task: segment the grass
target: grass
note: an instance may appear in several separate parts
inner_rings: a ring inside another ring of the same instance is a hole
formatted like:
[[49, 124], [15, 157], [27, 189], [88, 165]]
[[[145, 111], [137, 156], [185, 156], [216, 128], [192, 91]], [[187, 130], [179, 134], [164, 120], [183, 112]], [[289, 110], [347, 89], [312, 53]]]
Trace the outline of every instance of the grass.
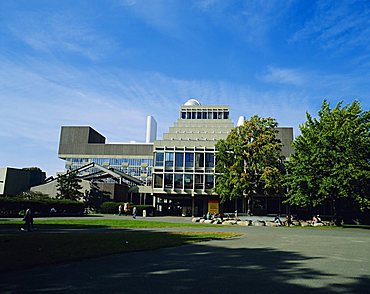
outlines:
[[[210, 226], [190, 223], [175, 223], [139, 220], [101, 219], [49, 219], [45, 220], [35, 219], [36, 232], [21, 232], [17, 230], [23, 222], [19, 220], [0, 220], [0, 272], [14, 270], [20, 270], [42, 265], [61, 263], [114, 254], [136, 251], [148, 250], [212, 240], [218, 240], [238, 236], [240, 234], [230, 233], [208, 232], [179, 232], [125, 231], [115, 230], [119, 228], [129, 228], [133, 229], [140, 228], [161, 228]], [[99, 227], [105, 231], [93, 230]]]
[[[52, 228], [72, 227], [77, 229], [89, 227], [90, 228], [99, 228], [103, 227], [108, 228], [164, 228], [187, 227], [210, 227], [206, 224], [188, 223], [177, 223], [154, 221], [148, 221], [139, 219], [135, 220], [119, 219], [98, 219], [83, 219], [85, 218], [77, 219], [52, 219], [42, 220], [36, 218], [34, 221], [37, 227], [43, 228], [54, 227]], [[0, 219], [0, 228], [14, 228], [18, 226], [23, 223], [21, 220], [12, 220]]]
[[0, 234], [0, 272], [5, 271], [26, 269], [34, 266], [44, 265], [74, 261], [113, 254], [135, 251], [150, 250], [199, 242], [213, 240], [219, 240], [238, 236], [238, 234], [230, 233], [185, 232], [179, 233], [155, 232], [121, 232], [107, 230], [106, 232], [91, 232], [45, 233], [37, 232], [25, 233]]

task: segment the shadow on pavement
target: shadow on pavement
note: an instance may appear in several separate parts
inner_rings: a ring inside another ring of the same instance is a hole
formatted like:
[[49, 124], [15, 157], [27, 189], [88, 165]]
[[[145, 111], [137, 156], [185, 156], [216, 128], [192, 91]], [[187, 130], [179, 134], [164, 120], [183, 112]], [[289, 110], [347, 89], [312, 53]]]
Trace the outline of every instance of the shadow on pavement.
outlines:
[[308, 266], [312, 261], [326, 259], [322, 257], [310, 257], [294, 252], [283, 251], [270, 248], [228, 248], [220, 247], [222, 241], [214, 241], [218, 246], [212, 246], [208, 243], [170, 248], [147, 252], [138, 252], [116, 255], [79, 262], [57, 266], [40, 268], [29, 271], [10, 274], [2, 274], [0, 288], [5, 293], [43, 292], [54, 293], [72, 292], [77, 293], [202, 293], [312, 293], [368, 293], [369, 277], [364, 276], [356, 278], [323, 272], [319, 269]]

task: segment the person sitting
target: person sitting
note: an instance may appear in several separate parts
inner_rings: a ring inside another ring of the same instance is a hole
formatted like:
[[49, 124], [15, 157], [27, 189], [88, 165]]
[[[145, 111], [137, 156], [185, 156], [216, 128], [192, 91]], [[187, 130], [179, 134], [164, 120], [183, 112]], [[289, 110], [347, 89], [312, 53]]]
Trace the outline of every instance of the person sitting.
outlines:
[[281, 220], [278, 214], [276, 217], [275, 215], [274, 222], [274, 223], [279, 224], [277, 225], [282, 226], [283, 225]]
[[319, 215], [314, 215], [312, 221], [312, 225], [314, 226], [318, 226], [322, 225], [322, 221]]
[[285, 220], [283, 224], [286, 226], [290, 226], [292, 223], [291, 216], [289, 215], [287, 215]]

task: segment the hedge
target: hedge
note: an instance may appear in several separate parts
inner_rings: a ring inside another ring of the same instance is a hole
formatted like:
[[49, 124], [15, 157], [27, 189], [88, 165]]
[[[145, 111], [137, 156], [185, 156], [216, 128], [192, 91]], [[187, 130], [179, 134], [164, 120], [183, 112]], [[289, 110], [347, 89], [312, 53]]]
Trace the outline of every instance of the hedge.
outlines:
[[0, 197], [0, 217], [16, 217], [21, 216], [26, 209], [30, 208], [33, 213], [35, 217], [40, 216], [49, 216], [51, 215], [50, 211], [53, 207], [57, 212], [52, 214], [55, 216], [69, 216], [83, 215], [85, 208], [84, 203], [68, 200], [57, 200], [53, 199], [41, 200], [31, 200], [15, 198]]
[[[118, 214], [118, 209], [119, 205], [120, 205], [124, 206], [124, 202], [103, 202], [100, 208], [101, 209], [101, 213], [112, 214]], [[147, 216], [154, 216], [155, 214], [155, 209], [153, 206], [149, 205], [135, 205], [131, 203], [129, 203], [129, 210], [127, 214], [132, 215], [132, 208], [135, 206], [137, 209], [137, 215], [142, 216], [143, 210], [146, 210], [147, 214]]]

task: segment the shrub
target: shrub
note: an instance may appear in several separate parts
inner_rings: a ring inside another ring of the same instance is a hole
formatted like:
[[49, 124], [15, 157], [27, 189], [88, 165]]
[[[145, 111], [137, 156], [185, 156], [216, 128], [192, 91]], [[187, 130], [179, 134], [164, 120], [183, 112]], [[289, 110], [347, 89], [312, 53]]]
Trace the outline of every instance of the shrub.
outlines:
[[[102, 213], [111, 214], [118, 214], [118, 209], [119, 205], [120, 205], [124, 206], [124, 202], [103, 202], [100, 208]], [[126, 214], [132, 214], [132, 208], [135, 206], [137, 209], [137, 215], [142, 216], [143, 210], [146, 210], [147, 214], [147, 216], [154, 216], [155, 214], [155, 209], [153, 206], [149, 205], [135, 205], [131, 203], [129, 203], [129, 212]]]
[[56, 211], [55, 215], [65, 216], [70, 215], [82, 215], [84, 212], [84, 204], [80, 202], [68, 200], [57, 200], [53, 199], [39, 200], [32, 200], [16, 198], [0, 197], [0, 217], [19, 217], [19, 213], [29, 208], [34, 212], [34, 216], [49, 216], [51, 208], [54, 208]]

